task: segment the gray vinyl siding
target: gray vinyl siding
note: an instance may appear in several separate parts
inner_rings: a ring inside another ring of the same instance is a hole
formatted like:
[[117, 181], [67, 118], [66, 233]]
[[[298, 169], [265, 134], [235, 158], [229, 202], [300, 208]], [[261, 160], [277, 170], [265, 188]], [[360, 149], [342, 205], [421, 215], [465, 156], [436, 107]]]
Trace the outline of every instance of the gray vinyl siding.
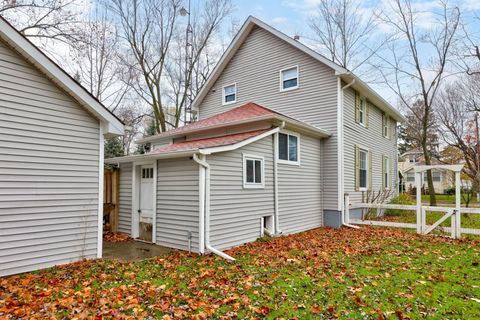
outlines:
[[355, 122], [355, 90], [348, 88], [345, 93], [344, 104], [344, 130], [345, 182], [345, 192], [350, 194], [351, 202], [362, 202], [362, 192], [355, 191], [355, 144], [371, 150], [372, 154], [372, 190], [377, 192], [382, 189], [382, 155], [388, 156], [392, 164], [392, 170], [391, 175], [394, 191], [397, 192], [397, 184], [398, 176], [396, 124], [394, 120], [390, 119], [390, 138], [383, 137], [382, 130], [382, 111], [369, 103], [369, 119], [367, 128]]
[[132, 163], [125, 163], [120, 165], [120, 170], [119, 203], [119, 212], [118, 231], [124, 233], [131, 235], [132, 213]]
[[[199, 105], [199, 118], [203, 119], [249, 102], [253, 102], [323, 129], [328, 131], [333, 135], [326, 142], [324, 148], [325, 180], [324, 203], [326, 209], [338, 209], [338, 179], [337, 172], [338, 168], [337, 133], [337, 80], [333, 70], [263, 29], [256, 27], [251, 32], [224, 70], [210, 91]], [[299, 88], [291, 91], [280, 92], [280, 69], [299, 66]], [[233, 83], [237, 83], [237, 103], [222, 106], [222, 87]]]
[[188, 250], [188, 242], [187, 233], [192, 231], [192, 251], [198, 252], [199, 218], [199, 165], [191, 159], [187, 158], [179, 159], [159, 160], [157, 168], [157, 215], [156, 244], [183, 250]]
[[[273, 138], [270, 136], [236, 150], [212, 155], [207, 157], [211, 170], [210, 220], [211, 220], [210, 240], [212, 245], [219, 249], [225, 249], [254, 241], [260, 236], [261, 230], [260, 217], [274, 215], [273, 156]], [[243, 153], [251, 155], [264, 157], [265, 179], [265, 189], [243, 189]]]
[[97, 253], [99, 161], [99, 122], [77, 103], [14, 51], [0, 41], [0, 244], [0, 276], [28, 271], [67, 263], [85, 258], [95, 258]]
[[300, 165], [278, 163], [279, 213], [280, 230], [285, 234], [298, 232], [318, 227], [323, 225], [322, 194], [322, 190], [321, 150], [321, 143], [318, 139], [302, 135], [300, 138]]

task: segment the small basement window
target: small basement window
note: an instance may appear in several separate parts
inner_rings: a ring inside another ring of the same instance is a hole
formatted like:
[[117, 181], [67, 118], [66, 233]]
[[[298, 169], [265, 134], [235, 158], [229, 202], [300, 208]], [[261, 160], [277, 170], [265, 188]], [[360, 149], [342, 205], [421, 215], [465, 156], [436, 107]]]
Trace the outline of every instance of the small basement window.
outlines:
[[236, 101], [236, 84], [232, 84], [223, 87], [223, 100], [222, 102], [224, 105], [227, 104], [235, 103]]
[[264, 157], [245, 155], [243, 157], [243, 188], [264, 188]]
[[278, 139], [278, 143], [279, 153], [278, 152], [280, 162], [292, 164], [299, 164], [299, 136], [294, 134], [279, 133]]
[[298, 66], [294, 66], [296, 67], [281, 70], [281, 83], [280, 85], [281, 91], [290, 90], [297, 88], [298, 88], [299, 83], [298, 70]]

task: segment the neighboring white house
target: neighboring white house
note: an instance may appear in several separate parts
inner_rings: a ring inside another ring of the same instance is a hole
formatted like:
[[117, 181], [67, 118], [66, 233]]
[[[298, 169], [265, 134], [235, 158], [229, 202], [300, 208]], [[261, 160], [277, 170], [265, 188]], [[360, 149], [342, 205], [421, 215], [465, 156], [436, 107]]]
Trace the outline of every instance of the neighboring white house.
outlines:
[[[414, 148], [403, 153], [400, 157], [398, 169], [402, 177], [402, 184], [401, 188], [406, 192], [412, 191], [415, 186], [415, 166], [424, 165], [423, 154], [421, 150]], [[432, 178], [435, 191], [438, 194], [442, 194], [455, 188], [455, 177], [453, 172], [449, 170], [440, 169], [432, 170]], [[426, 172], [422, 172], [422, 188], [428, 188]], [[471, 188], [471, 182], [467, 180], [462, 179], [462, 187]], [[441, 164], [441, 162], [437, 160], [433, 160], [434, 164]]]
[[294, 233], [321, 226], [341, 226], [345, 192], [358, 202], [366, 191], [397, 190], [397, 121], [403, 121], [402, 115], [353, 74], [295, 40], [253, 17], [249, 17], [224, 54], [192, 104], [200, 121], [137, 142], [151, 144], [151, 150], [148, 154], [111, 159], [107, 162], [120, 165], [120, 231], [160, 245], [197, 252], [214, 252], [253, 241], [265, 233], [276, 234]]
[[82, 87], [10, 25], [0, 17], [0, 276], [24, 272], [89, 258], [102, 257], [103, 174], [103, 138], [123, 135], [123, 124]]

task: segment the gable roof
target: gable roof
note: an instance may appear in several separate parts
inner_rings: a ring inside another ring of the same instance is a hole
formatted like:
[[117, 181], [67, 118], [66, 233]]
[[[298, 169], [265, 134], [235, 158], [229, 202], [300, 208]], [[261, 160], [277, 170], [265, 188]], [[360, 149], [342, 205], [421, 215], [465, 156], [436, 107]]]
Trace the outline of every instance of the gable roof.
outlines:
[[118, 136], [124, 134], [124, 126], [121, 120], [119, 119], [109, 110], [102, 104], [82, 86], [69, 75], [57, 64], [47, 56], [9, 23], [5, 19], [0, 16], [0, 38], [31, 63], [57, 85], [65, 91], [81, 105], [86, 109], [94, 116], [102, 122], [103, 133], [108, 137]]
[[394, 119], [401, 122], [405, 120], [402, 114], [397, 110], [359, 78], [351, 72], [325, 57], [302, 43], [283, 33], [253, 16], [249, 16], [226, 50], [203, 86], [192, 103], [192, 108], [197, 109], [203, 100], [223, 71], [255, 26], [263, 29], [305, 53], [334, 70], [336, 75], [346, 82], [350, 82], [355, 80], [351, 87], [361, 92], [375, 105], [383, 111], [390, 115]]
[[321, 137], [327, 137], [331, 135], [328, 132], [286, 116], [254, 103], [251, 102], [246, 104], [196, 122], [149, 137], [135, 141], [138, 143], [146, 143], [165, 138], [181, 137], [189, 134], [216, 129], [266, 120], [275, 120], [288, 122], [288, 124]]

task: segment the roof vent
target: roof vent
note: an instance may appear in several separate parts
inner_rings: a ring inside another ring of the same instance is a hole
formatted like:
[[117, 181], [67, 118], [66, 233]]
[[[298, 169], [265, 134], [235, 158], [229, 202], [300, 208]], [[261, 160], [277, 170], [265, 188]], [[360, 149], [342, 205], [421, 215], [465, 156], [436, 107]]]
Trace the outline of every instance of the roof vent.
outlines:
[[300, 39], [300, 35], [294, 35], [293, 39], [297, 41], [301, 40]]

